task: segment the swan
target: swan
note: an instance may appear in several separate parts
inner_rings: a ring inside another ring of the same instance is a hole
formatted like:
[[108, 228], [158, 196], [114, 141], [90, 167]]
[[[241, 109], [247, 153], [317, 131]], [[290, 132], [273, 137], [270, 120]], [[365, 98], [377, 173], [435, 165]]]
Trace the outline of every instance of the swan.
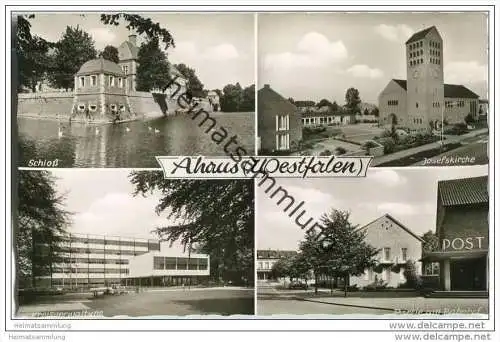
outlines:
[[99, 132], [100, 132], [98, 127], [96, 127], [95, 130], [95, 134], [99, 134]]
[[125, 132], [130, 132], [130, 128], [128, 127], [127, 126], [125, 130], [127, 131]]
[[151, 131], [152, 129], [152, 127], [150, 126], [148, 126], [148, 130]]
[[160, 133], [160, 130], [159, 130], [155, 128], [154, 132], [156, 133]]

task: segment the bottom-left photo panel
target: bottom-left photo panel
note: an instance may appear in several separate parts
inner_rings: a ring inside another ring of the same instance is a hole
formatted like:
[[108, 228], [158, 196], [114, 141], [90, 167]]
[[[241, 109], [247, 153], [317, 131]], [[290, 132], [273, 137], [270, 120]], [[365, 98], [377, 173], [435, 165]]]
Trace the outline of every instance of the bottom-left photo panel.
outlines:
[[20, 170], [15, 180], [17, 199], [14, 209], [13, 240], [13, 290], [12, 306], [13, 318], [67, 317], [72, 319], [127, 318], [145, 318], [165, 316], [253, 315], [255, 306], [254, 289], [254, 180], [213, 180], [165, 179], [162, 172], [125, 169], [84, 170], [52, 169], [48, 170]]

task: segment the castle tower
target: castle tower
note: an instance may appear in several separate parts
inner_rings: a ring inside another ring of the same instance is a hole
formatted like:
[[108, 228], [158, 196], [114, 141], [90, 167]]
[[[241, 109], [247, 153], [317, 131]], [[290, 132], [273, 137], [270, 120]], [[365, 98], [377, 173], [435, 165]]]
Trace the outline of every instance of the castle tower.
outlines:
[[137, 36], [133, 34], [129, 35], [128, 40], [124, 41], [118, 48], [119, 60], [119, 64], [126, 76], [126, 88], [127, 92], [134, 91], [136, 90], [136, 78], [138, 63], [137, 64], [138, 55]]
[[414, 131], [427, 131], [436, 127], [436, 121], [441, 122], [442, 112], [444, 109], [444, 89], [443, 66], [443, 41], [436, 27], [433, 26], [416, 33], [410, 37], [406, 43], [407, 86], [407, 99], [408, 127]]

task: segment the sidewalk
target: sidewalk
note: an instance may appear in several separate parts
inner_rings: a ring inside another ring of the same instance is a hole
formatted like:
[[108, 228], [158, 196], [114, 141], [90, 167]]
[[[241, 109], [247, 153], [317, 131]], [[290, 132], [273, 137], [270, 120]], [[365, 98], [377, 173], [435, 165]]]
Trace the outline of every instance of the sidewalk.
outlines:
[[[397, 152], [374, 158], [370, 165], [371, 167], [375, 166], [403, 158], [422, 152], [429, 150], [435, 149], [441, 147], [440, 142], [435, 142], [428, 144], [424, 145]], [[484, 128], [458, 136], [448, 136], [444, 143], [448, 144], [457, 143], [467, 139], [472, 138], [484, 134], [488, 132], [488, 128]]]

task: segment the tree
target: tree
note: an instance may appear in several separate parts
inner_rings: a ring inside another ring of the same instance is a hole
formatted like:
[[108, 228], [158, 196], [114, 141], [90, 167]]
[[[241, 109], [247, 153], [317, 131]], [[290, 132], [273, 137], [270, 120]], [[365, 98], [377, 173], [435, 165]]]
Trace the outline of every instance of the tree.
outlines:
[[333, 102], [331, 107], [333, 112], [336, 113], [340, 111], [340, 108], [336, 101]]
[[55, 72], [50, 75], [52, 85], [58, 88], [62, 88], [67, 90], [74, 88], [74, 76], [81, 66], [86, 62], [92, 59], [96, 58], [97, 54], [92, 37], [89, 34], [78, 27], [75, 28], [67, 26], [66, 30], [61, 39], [56, 43], [55, 64]]
[[470, 113], [465, 116], [464, 120], [467, 125], [472, 125], [475, 121], [475, 120], [472, 114]]
[[289, 277], [290, 271], [291, 263], [289, 258], [282, 258], [280, 259], [274, 263], [271, 269], [270, 276], [275, 279], [277, 279]]
[[316, 106], [318, 107], [316, 108], [320, 108], [326, 106], [330, 108], [332, 107], [332, 103], [326, 99], [323, 99], [319, 101]]
[[240, 84], [236, 83], [235, 85], [231, 84], [226, 85], [223, 89], [223, 95], [221, 99], [221, 108], [223, 112], [239, 112], [243, 96], [243, 90]]
[[359, 92], [356, 88], [352, 88], [347, 89], [345, 97], [346, 107], [350, 112], [352, 114], [358, 113], [360, 112], [359, 105], [361, 102]]
[[52, 275], [52, 266], [55, 261], [59, 260], [62, 249], [61, 245], [67, 226], [70, 222], [70, 213], [64, 209], [64, 196], [57, 195], [55, 180], [48, 171], [19, 171], [17, 214], [15, 225], [15, 252], [17, 279], [19, 281], [29, 282], [31, 287], [36, 288], [38, 276]]
[[245, 112], [250, 112], [255, 111], [255, 85], [251, 85], [243, 89], [242, 94], [241, 102], [239, 110]]
[[404, 278], [405, 276], [406, 281], [405, 285], [407, 288], [418, 289], [422, 286], [422, 281], [420, 277], [417, 272], [416, 263], [412, 260], [408, 260], [405, 265], [405, 269], [403, 272]]
[[204, 86], [196, 75], [195, 70], [182, 63], [180, 64], [176, 64], [175, 66], [178, 70], [184, 77], [187, 81], [187, 90], [192, 96], [197, 97], [203, 97], [204, 93], [203, 94]]
[[370, 114], [376, 117], [379, 117], [379, 109], [376, 107], [372, 109]]
[[167, 60], [166, 55], [159, 47], [159, 38], [153, 38], [141, 44], [138, 52], [137, 83], [137, 90], [147, 92], [153, 90], [159, 90], [163, 92], [168, 86], [171, 79], [170, 72], [170, 66]]
[[210, 272], [213, 279], [229, 281], [236, 283], [253, 283], [254, 271], [254, 191], [253, 181], [229, 180], [174, 180], [164, 179], [162, 172], [149, 172], [142, 171], [130, 173], [130, 181], [135, 187], [134, 195], [141, 195], [146, 196], [154, 192], [162, 194], [155, 210], [157, 214], [167, 213], [168, 217], [176, 223], [166, 226], [156, 227], [155, 231], [162, 240], [172, 243], [178, 241], [190, 250], [195, 250], [209, 254], [211, 263]]
[[308, 231], [305, 235], [304, 240], [299, 243], [299, 249], [305, 264], [308, 270], [312, 270], [315, 280], [315, 293], [319, 292], [318, 291], [318, 281], [319, 277], [322, 273], [323, 261], [323, 255], [322, 244], [319, 238], [319, 232], [312, 231]]
[[358, 229], [349, 222], [350, 213], [345, 211], [333, 210], [329, 213], [325, 214], [321, 217], [322, 235], [323, 236], [321, 249], [322, 253], [322, 265], [327, 275], [338, 277], [343, 277], [345, 296], [347, 296], [347, 288], [350, 276], [357, 276], [364, 274], [365, 270], [373, 267], [377, 265], [376, 256], [380, 251], [365, 242], [366, 232]]
[[18, 73], [18, 91], [21, 91], [21, 87], [24, 86], [35, 92], [37, 83], [43, 80], [49, 70], [51, 64], [50, 57], [48, 53], [50, 48], [55, 45], [37, 36], [32, 36], [30, 31], [31, 25], [29, 21], [34, 15], [21, 16], [21, 15], [16, 17], [16, 25], [15, 30], [16, 34], [15, 49], [17, 58], [18, 68], [14, 70]]
[[369, 114], [368, 108], [365, 108], [363, 112], [363, 115], [368, 116], [366, 115], [370, 115]]
[[424, 241], [422, 246], [422, 250], [425, 252], [430, 252], [439, 251], [439, 239], [435, 233], [430, 230], [421, 236]]
[[289, 100], [288, 101], [293, 104], [295, 104], [295, 102], [293, 98], [291, 97], [287, 99]]
[[116, 47], [109, 45], [108, 44], [100, 54], [104, 59], [111, 61], [118, 64], [119, 62], [118, 50]]

